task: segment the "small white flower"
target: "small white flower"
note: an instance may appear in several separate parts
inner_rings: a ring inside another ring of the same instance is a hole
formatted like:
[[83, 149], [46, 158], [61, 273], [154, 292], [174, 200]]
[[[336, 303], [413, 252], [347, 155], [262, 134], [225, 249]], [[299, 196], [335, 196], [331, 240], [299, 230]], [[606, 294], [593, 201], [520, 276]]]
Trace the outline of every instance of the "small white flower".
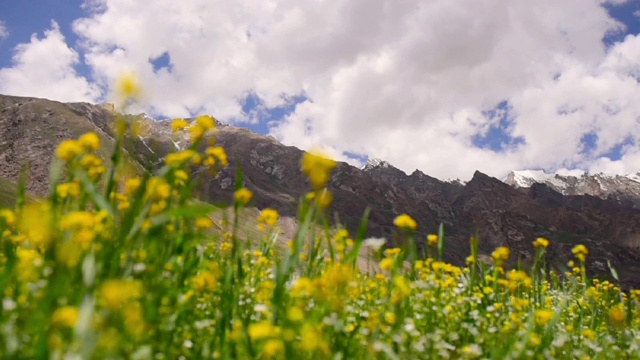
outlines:
[[368, 238], [364, 240], [364, 244], [365, 246], [370, 248], [375, 251], [379, 251], [386, 243], [386, 239], [384, 238]]

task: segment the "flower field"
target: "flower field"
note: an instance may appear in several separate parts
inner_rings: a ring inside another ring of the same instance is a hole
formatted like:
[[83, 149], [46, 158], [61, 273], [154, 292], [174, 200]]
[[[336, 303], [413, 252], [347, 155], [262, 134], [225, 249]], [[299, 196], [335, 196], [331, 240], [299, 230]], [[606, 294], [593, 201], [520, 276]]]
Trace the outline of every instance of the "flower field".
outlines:
[[[298, 218], [299, 227], [293, 239], [278, 239], [279, 212], [266, 208], [251, 222], [239, 215], [254, 196], [242, 183], [242, 173], [238, 172], [233, 206], [225, 210], [197, 201], [194, 169], [206, 168], [212, 176], [228, 162], [225, 150], [214, 143], [215, 121], [203, 115], [191, 123], [175, 120], [172, 130], [189, 134], [192, 146], [165, 157], [165, 165], [157, 174], [138, 177], [125, 172], [120, 143], [134, 128], [122, 118], [116, 124], [117, 143], [109, 165], [96, 154], [102, 142], [95, 132], [62, 142], [57, 149], [49, 197], [41, 201], [26, 201], [24, 192], [14, 208], [0, 210], [0, 295], [3, 301], [0, 322], [0, 353], [3, 358], [70, 359], [438, 359], [579, 359], [640, 358], [640, 291], [623, 292], [614, 283], [586, 278], [589, 249], [577, 244], [567, 274], [557, 274], [545, 264], [545, 252], [554, 245], [544, 238], [531, 239], [536, 261], [531, 268], [506, 268], [511, 251], [503, 246], [491, 254], [491, 264], [479, 260], [478, 239], [472, 238], [466, 268], [441, 261], [446, 246], [443, 231], [420, 240], [414, 236], [418, 223], [407, 214], [399, 214], [394, 223], [405, 244], [402, 248], [384, 248], [382, 239], [366, 238], [366, 213], [356, 234], [329, 225], [331, 194], [326, 187], [335, 162], [306, 152], [300, 168], [309, 178], [310, 192], [301, 197]], [[416, 241], [427, 243], [429, 258], [418, 258], [416, 248]], [[245, 226], [255, 227], [252, 238], [240, 235]]]

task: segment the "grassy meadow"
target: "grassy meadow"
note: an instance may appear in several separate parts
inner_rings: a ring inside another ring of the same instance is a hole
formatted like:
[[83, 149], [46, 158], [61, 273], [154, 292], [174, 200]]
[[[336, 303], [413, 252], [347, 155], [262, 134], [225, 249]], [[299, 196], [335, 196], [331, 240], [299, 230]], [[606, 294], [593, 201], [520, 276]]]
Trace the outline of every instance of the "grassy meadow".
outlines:
[[[228, 163], [225, 150], [215, 145], [215, 120], [203, 115], [191, 123], [177, 119], [172, 126], [175, 133], [187, 132], [192, 140], [190, 148], [166, 156], [164, 166], [157, 174], [139, 177], [125, 171], [121, 145], [134, 127], [124, 119], [116, 121], [116, 144], [109, 169], [98, 154], [102, 143], [94, 132], [58, 145], [49, 198], [36, 202], [25, 201], [25, 194], [17, 194], [16, 204], [0, 210], [0, 295], [3, 303], [0, 319], [0, 357], [12, 359], [529, 359], [581, 359], [640, 358], [640, 291], [622, 292], [615, 283], [586, 278], [590, 252], [582, 245], [575, 246], [567, 274], [556, 274], [545, 264], [545, 252], [554, 245], [544, 238], [531, 239], [536, 261], [530, 268], [508, 268], [509, 248], [497, 248], [491, 255], [491, 264], [478, 260], [478, 239], [470, 239], [467, 267], [459, 267], [440, 261], [446, 248], [444, 233], [436, 229], [425, 240], [413, 237], [419, 224], [407, 214], [399, 214], [394, 222], [405, 243], [402, 248], [384, 248], [384, 239], [366, 238], [366, 213], [356, 234], [329, 225], [332, 196], [326, 187], [335, 162], [318, 155], [305, 153], [300, 169], [309, 177], [310, 191], [300, 199], [297, 232], [289, 239], [279, 239], [279, 213], [265, 208], [250, 220], [238, 215], [251, 203], [252, 191], [243, 187], [242, 172], [238, 172], [233, 206], [224, 210], [195, 200], [196, 181], [192, 181], [192, 169], [206, 167], [212, 176]], [[428, 243], [429, 258], [417, 258], [417, 241]], [[133, 85], [124, 83], [121, 90], [127, 96], [135, 93]]]

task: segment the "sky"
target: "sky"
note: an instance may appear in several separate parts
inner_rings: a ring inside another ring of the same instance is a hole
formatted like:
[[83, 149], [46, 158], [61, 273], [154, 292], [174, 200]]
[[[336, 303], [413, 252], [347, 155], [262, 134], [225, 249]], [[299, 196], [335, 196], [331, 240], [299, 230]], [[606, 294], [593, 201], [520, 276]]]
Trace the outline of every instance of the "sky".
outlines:
[[273, 136], [285, 144], [307, 150], [322, 149], [336, 159], [360, 166], [370, 158], [382, 158], [409, 174], [417, 169], [436, 178], [469, 180], [475, 169], [502, 179], [511, 171], [528, 169], [567, 174], [590, 173], [625, 174], [640, 172], [640, 0], [379, 0], [235, 0], [152, 0], [0, 0], [0, 94], [39, 97], [66, 102], [84, 101], [94, 103], [114, 101], [113, 84], [122, 74], [135, 73], [144, 88], [144, 96], [128, 110], [134, 113], [144, 112], [159, 119], [209, 114], [222, 121]]

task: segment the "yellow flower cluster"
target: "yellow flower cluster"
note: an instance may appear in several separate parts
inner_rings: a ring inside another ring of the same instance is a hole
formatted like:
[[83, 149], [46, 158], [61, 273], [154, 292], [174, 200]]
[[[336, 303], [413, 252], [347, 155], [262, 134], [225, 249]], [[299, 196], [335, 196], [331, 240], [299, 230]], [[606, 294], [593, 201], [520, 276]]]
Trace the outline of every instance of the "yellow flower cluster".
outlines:
[[576, 258], [582, 262], [586, 261], [586, 258], [589, 252], [585, 245], [581, 244], [575, 246], [572, 250], [572, 252]]
[[394, 221], [394, 225], [401, 229], [414, 231], [416, 230], [418, 225], [417, 223], [410, 215], [406, 214], [402, 214], [398, 216], [397, 216]]

